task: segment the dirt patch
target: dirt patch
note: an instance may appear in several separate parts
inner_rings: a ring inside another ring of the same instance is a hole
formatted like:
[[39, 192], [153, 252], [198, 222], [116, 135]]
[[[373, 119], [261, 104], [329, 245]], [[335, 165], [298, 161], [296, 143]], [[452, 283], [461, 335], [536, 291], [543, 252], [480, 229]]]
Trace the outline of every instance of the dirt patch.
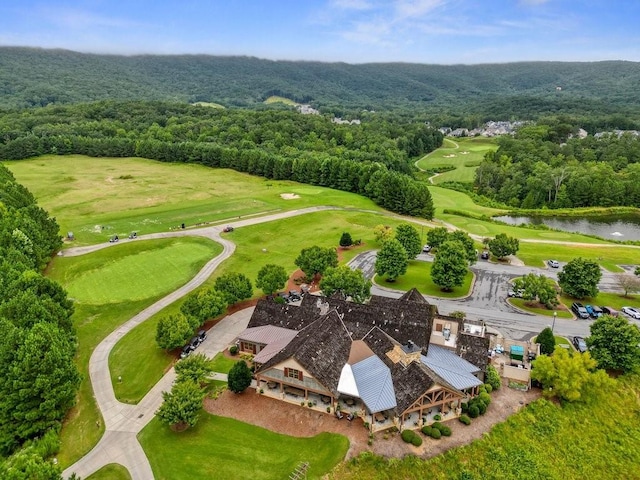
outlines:
[[249, 390], [239, 395], [226, 391], [215, 400], [207, 398], [204, 405], [206, 411], [213, 414], [232, 418], [280, 433], [300, 437], [310, 437], [322, 432], [330, 432], [342, 434], [349, 438], [350, 444], [347, 459], [364, 451], [370, 451], [386, 457], [401, 457], [408, 454], [413, 454], [428, 458], [438, 455], [451, 448], [467, 444], [480, 437], [492, 427], [531, 402], [540, 397], [540, 392], [536, 390], [525, 392], [504, 387], [492, 394], [492, 402], [485, 415], [473, 420], [469, 427], [455, 419], [446, 423], [452, 430], [452, 437], [443, 437], [439, 441], [423, 436], [424, 444], [419, 448], [403, 442], [398, 433], [380, 432], [375, 434], [373, 445], [368, 445], [368, 431], [360, 418], [350, 422], [344, 418], [340, 420], [331, 415], [307, 408], [259, 395], [253, 390]]

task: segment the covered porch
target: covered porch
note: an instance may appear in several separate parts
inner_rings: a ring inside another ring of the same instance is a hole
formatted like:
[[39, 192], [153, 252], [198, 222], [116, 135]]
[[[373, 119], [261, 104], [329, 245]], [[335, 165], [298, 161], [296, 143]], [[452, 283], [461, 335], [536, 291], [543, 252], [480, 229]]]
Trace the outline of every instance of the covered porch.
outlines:
[[460, 404], [464, 398], [461, 394], [444, 388], [439, 388], [428, 391], [417, 400], [413, 405], [403, 412], [400, 418], [401, 425], [403, 429], [415, 429], [439, 421], [443, 421], [458, 417], [461, 412]]

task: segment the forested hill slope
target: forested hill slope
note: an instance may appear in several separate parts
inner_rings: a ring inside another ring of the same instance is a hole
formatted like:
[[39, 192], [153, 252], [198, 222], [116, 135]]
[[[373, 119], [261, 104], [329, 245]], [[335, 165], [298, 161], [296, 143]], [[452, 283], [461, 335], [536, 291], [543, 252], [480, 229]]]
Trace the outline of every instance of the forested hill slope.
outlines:
[[576, 114], [637, 112], [640, 102], [640, 63], [615, 61], [588, 63], [535, 62], [475, 65], [431, 65], [392, 63], [364, 64], [276, 61], [245, 57], [225, 57], [200, 55], [144, 56], [122, 56], [85, 54], [69, 51], [0, 46], [0, 108], [40, 106], [52, 103], [70, 103], [106, 99], [136, 99], [216, 102], [228, 106], [249, 106], [260, 103], [270, 95], [279, 95], [340, 113], [340, 109], [411, 109], [415, 111], [452, 113], [527, 117], [558, 112]]

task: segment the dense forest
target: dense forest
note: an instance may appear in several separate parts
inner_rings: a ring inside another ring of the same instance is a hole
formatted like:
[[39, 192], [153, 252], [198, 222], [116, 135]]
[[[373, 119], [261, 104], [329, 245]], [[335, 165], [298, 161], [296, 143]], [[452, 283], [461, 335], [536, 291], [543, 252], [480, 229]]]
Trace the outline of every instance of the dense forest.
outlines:
[[85, 54], [69, 51], [0, 46], [0, 108], [17, 108], [96, 101], [104, 99], [127, 100], [157, 100], [193, 103], [200, 101], [217, 103], [227, 107], [259, 107], [268, 96], [280, 95], [340, 116], [363, 111], [399, 111], [432, 115], [434, 124], [458, 126], [490, 120], [535, 119], [542, 115], [563, 113], [583, 118], [598, 116], [611, 126], [622, 128], [627, 124], [640, 122], [640, 63], [617, 61], [581, 63], [549, 62], [530, 62], [476, 65], [430, 65], [395, 63], [358, 64], [263, 60], [255, 58], [194, 55], [152, 56], [124, 56]]
[[57, 223], [37, 205], [31, 193], [17, 182], [7, 168], [0, 165], [0, 330], [2, 334], [0, 341], [0, 479], [61, 479], [57, 466], [45, 459], [57, 453], [59, 446], [58, 434], [63, 417], [74, 404], [81, 377], [74, 363], [77, 346], [71, 319], [73, 305], [63, 288], [40, 273], [52, 255], [62, 244]]
[[320, 115], [302, 115], [296, 112], [271, 110], [262, 111], [217, 109], [185, 104], [157, 102], [124, 102], [105, 101], [88, 104], [53, 106], [7, 113], [0, 118], [0, 159], [20, 159], [45, 154], [83, 154], [91, 156], [127, 157], [136, 156], [170, 162], [188, 162], [226, 168], [274, 179], [286, 179], [343, 190], [367, 196], [383, 207], [398, 213], [429, 218], [433, 217], [433, 206], [427, 186], [412, 178], [411, 160], [442, 145], [443, 135], [423, 122], [389, 121], [380, 116], [374, 116], [358, 125], [333, 123], [329, 117]]
[[571, 135], [572, 128], [568, 124], [557, 123], [552, 125], [542, 124], [520, 128], [514, 137], [506, 136], [498, 140], [498, 151], [487, 154], [476, 172], [474, 187], [478, 193], [511, 206], [532, 209], [544, 207], [555, 208], [602, 206], [640, 206], [640, 138], [632, 133], [619, 134], [612, 133], [597, 137], [591, 136], [582, 139]]

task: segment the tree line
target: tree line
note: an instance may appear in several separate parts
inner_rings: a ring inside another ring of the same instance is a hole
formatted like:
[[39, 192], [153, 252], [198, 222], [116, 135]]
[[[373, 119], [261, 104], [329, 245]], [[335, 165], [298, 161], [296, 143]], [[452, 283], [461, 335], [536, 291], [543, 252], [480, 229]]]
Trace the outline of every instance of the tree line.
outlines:
[[25, 187], [17, 183], [9, 170], [0, 164], [0, 330], [2, 334], [0, 341], [0, 458], [0, 477], [14, 479], [31, 478], [60, 479], [58, 468], [45, 459], [56, 454], [59, 447], [58, 433], [64, 416], [74, 404], [80, 381], [80, 375], [74, 363], [77, 341], [71, 318], [74, 310], [73, 304], [62, 287], [40, 273], [53, 253], [61, 246], [58, 224], [46, 212], [37, 205], [33, 196]]
[[487, 153], [475, 175], [474, 188], [477, 193], [511, 206], [532, 209], [547, 207], [552, 208], [630, 206], [640, 206], [640, 137], [632, 134], [606, 134], [600, 137], [588, 136], [582, 139], [571, 135], [575, 128], [568, 124], [538, 125], [522, 127], [513, 138], [505, 136], [498, 139], [499, 150]]
[[360, 125], [340, 125], [323, 116], [284, 111], [223, 110], [179, 104], [152, 102], [100, 102], [93, 104], [52, 107], [6, 114], [0, 120], [0, 159], [22, 159], [44, 154], [81, 154], [98, 157], [142, 157], [161, 161], [197, 163], [212, 167], [226, 168], [274, 179], [290, 180], [333, 188], [367, 196], [383, 207], [398, 213], [429, 218], [433, 217], [433, 206], [427, 186], [412, 177], [411, 159], [438, 148], [442, 143], [443, 135], [423, 122], [399, 122], [377, 117]]

